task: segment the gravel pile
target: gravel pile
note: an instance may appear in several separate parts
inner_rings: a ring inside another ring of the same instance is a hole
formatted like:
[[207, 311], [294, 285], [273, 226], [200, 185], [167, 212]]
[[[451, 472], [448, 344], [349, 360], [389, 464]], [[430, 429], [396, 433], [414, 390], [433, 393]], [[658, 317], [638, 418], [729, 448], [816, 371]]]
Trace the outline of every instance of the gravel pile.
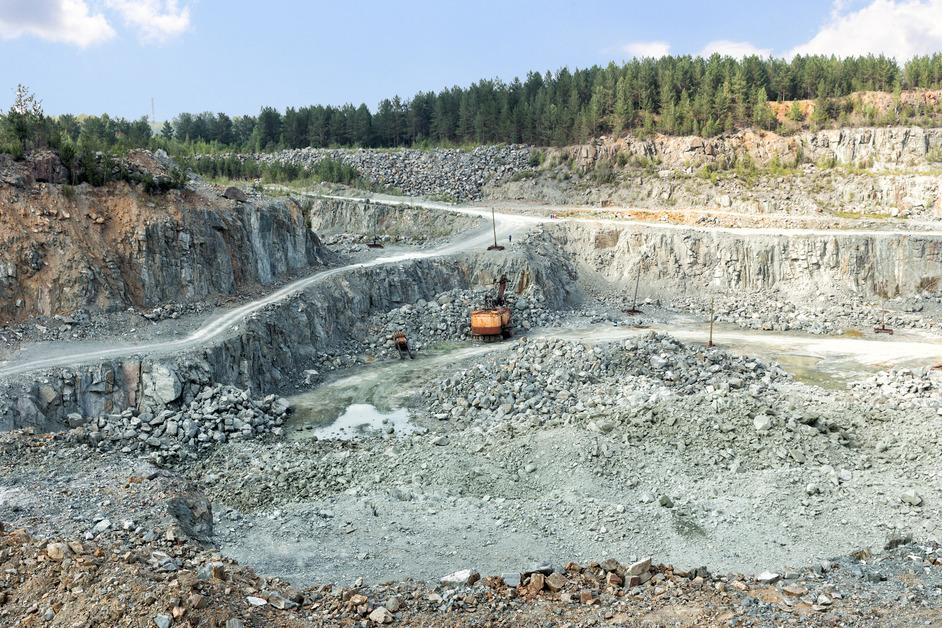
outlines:
[[640, 401], [645, 394], [663, 395], [668, 393], [691, 394], [698, 391], [721, 392], [748, 387], [754, 392], [761, 393], [771, 382], [789, 377], [779, 367], [766, 365], [757, 360], [740, 358], [726, 352], [694, 345], [685, 345], [668, 335], [652, 333], [626, 342], [595, 347], [558, 339], [522, 340], [511, 354], [497, 356], [429, 387], [425, 394], [431, 410], [438, 418], [459, 417], [467, 419], [480, 415], [496, 418], [517, 414], [536, 414], [548, 418], [563, 418], [604, 411], [588, 393], [584, 404], [580, 399], [580, 389], [609, 379], [640, 378], [639, 386], [632, 391], [629, 406]]
[[916, 369], [893, 369], [881, 372], [867, 379], [850, 384], [851, 390], [861, 397], [872, 400], [876, 395], [884, 404], [889, 403], [901, 409], [911, 408], [917, 405], [925, 407], [937, 408], [942, 415], [942, 372], [932, 369], [918, 368]]
[[[869, 330], [885, 321], [887, 327], [898, 329], [933, 329], [938, 327], [936, 322], [922, 314], [927, 302], [937, 307], [940, 300], [936, 297], [925, 296], [894, 299], [888, 302], [885, 317], [879, 304], [864, 301], [861, 297], [829, 295], [826, 302], [812, 303], [805, 306], [799, 305], [773, 292], [759, 295], [723, 296], [715, 300], [715, 316], [717, 322], [733, 324], [744, 328], [771, 331], [798, 331], [822, 335], [840, 334], [850, 329]], [[672, 307], [709, 316], [710, 300], [699, 297], [680, 297], [671, 302]]]
[[[470, 338], [470, 315], [473, 310], [484, 307], [486, 297], [493, 294], [493, 289], [482, 288], [467, 290], [457, 289], [439, 294], [435, 300], [429, 301], [422, 300], [376, 316], [370, 321], [371, 328], [376, 330], [376, 334], [387, 339], [385, 346], [387, 353], [396, 353], [391, 338], [396, 330], [404, 330], [417, 349], [432, 342], [465, 340]], [[561, 313], [544, 307], [545, 297], [538, 288], [531, 288], [523, 295], [508, 293], [505, 298], [512, 311], [512, 323], [514, 330], [520, 332], [543, 326], [560, 324], [562, 317]]]
[[323, 159], [333, 159], [354, 167], [371, 182], [381, 187], [395, 190], [409, 196], [436, 197], [459, 201], [480, 199], [485, 184], [504, 180], [516, 173], [530, 168], [530, 147], [517, 145], [478, 146], [470, 151], [455, 149], [418, 150], [414, 149], [381, 150], [355, 149], [324, 149], [306, 148], [259, 154], [254, 157], [263, 163], [278, 162], [310, 168]]
[[270, 395], [260, 400], [251, 398], [247, 391], [231, 386], [216, 385], [205, 389], [187, 406], [178, 410], [163, 410], [155, 415], [130, 408], [119, 414], [110, 414], [88, 420], [77, 414], [68, 415], [70, 424], [76, 427], [76, 439], [103, 450], [119, 450], [123, 453], [141, 452], [150, 454], [159, 463], [195, 456], [197, 452], [204, 452], [214, 446], [232, 440], [258, 437], [267, 434], [280, 435], [289, 406], [286, 400]]
[[[334, 251], [344, 254], [360, 253], [368, 249], [368, 244], [374, 243], [374, 237], [366, 234], [352, 233], [341, 233], [323, 237], [323, 243]], [[404, 240], [395, 239], [387, 235], [379, 235], [375, 237], [375, 241], [385, 245], [394, 243], [413, 244]]]
[[[665, 334], [650, 334], [630, 341], [593, 347], [561, 340], [522, 341], [510, 355], [494, 356], [425, 387], [421, 395], [428, 417], [456, 427], [479, 424], [490, 434], [572, 425], [625, 442], [663, 443], [691, 453], [691, 466], [706, 474], [718, 466], [732, 470], [773, 468], [785, 461], [800, 465], [831, 465], [821, 476], [826, 483], [852, 458], [853, 429], [839, 419], [830, 406], [816, 405], [812, 397], [795, 395], [795, 384], [779, 366], [696, 345], [685, 345]], [[525, 468], [526, 459], [511, 462]]]

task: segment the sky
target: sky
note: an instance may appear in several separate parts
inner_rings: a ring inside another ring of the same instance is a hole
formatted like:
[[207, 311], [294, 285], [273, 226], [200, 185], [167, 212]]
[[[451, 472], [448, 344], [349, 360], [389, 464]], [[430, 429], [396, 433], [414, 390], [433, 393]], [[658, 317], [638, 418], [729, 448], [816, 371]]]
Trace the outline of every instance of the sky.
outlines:
[[150, 115], [152, 97], [158, 121], [182, 112], [221, 111], [234, 115], [256, 113], [263, 105], [278, 107], [365, 102], [372, 110], [382, 98], [469, 84], [485, 77], [509, 81], [528, 72], [584, 67], [632, 58], [670, 54], [792, 55], [815, 53], [845, 55], [883, 53], [904, 60], [914, 55], [942, 51], [942, 0], [710, 0], [618, 0], [480, 0], [473, 2], [442, 0], [321, 1], [317, 0], [0, 0], [0, 110], [10, 107], [17, 83], [27, 84], [42, 101], [46, 113], [108, 114], [131, 118]]

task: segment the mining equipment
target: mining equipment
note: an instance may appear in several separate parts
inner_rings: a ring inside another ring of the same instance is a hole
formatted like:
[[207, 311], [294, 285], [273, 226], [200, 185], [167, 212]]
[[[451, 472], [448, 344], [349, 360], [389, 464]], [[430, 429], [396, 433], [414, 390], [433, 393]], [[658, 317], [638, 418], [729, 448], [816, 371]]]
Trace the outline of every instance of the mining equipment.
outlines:
[[398, 330], [393, 334], [392, 338], [399, 354], [399, 357], [402, 361], [407, 355], [410, 359], [414, 359], [415, 355], [414, 351], [409, 345], [407, 337], [403, 330]]
[[512, 335], [511, 326], [511, 309], [506, 305], [505, 296], [507, 281], [506, 276], [501, 276], [498, 285], [496, 296], [486, 296], [484, 308], [471, 311], [470, 323], [472, 338], [484, 342], [492, 342], [508, 338]]
[[367, 242], [367, 247], [370, 248], [375, 248], [380, 249], [384, 248], [384, 246], [380, 241], [379, 243], [378, 238], [375, 234], [372, 241], [368, 243]]
[[884, 334], [893, 335], [895, 330], [886, 326], [886, 312], [885, 307], [882, 312], [881, 324], [874, 327], [874, 332], [880, 334], [880, 333]]

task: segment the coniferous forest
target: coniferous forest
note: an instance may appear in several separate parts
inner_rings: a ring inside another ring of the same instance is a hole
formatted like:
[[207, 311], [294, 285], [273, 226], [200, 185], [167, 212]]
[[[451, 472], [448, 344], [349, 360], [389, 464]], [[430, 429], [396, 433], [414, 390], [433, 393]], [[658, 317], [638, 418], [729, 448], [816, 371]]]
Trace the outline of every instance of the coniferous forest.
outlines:
[[[745, 127], [784, 131], [802, 127], [819, 128], [856, 121], [868, 124], [935, 123], [942, 111], [937, 105], [900, 103], [899, 93], [913, 89], [942, 89], [942, 54], [913, 58], [904, 64], [883, 56], [849, 57], [797, 56], [792, 59], [672, 56], [638, 59], [602, 67], [531, 74], [509, 82], [485, 79], [471, 85], [382, 100], [374, 110], [365, 105], [288, 107], [284, 112], [266, 106], [255, 116], [230, 116], [224, 113], [183, 113], [154, 130], [146, 118], [131, 121], [106, 115], [42, 117], [26, 124], [7, 114], [0, 139], [0, 152], [11, 152], [34, 145], [93, 147], [97, 150], [161, 145], [178, 151], [262, 151], [283, 148], [346, 146], [377, 147], [459, 145], [490, 143], [522, 143], [551, 146], [577, 143], [603, 134], [638, 133], [689, 134], [711, 136]], [[895, 93], [897, 103], [888, 113], [850, 96], [863, 90]], [[814, 100], [813, 114], [806, 116], [797, 104], [787, 111], [787, 127], [771, 107], [775, 102]]]

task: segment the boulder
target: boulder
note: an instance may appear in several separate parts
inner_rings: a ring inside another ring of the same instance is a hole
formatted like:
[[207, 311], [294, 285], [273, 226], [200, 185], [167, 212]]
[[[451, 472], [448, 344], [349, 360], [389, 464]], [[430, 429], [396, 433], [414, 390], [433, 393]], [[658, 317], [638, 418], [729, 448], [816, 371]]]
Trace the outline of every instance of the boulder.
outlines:
[[248, 202], [248, 196], [239, 188], [233, 186], [229, 186], [223, 193], [222, 197], [239, 202]]
[[37, 182], [57, 184], [63, 184], [69, 182], [69, 172], [56, 153], [50, 150], [42, 150], [31, 153], [26, 159], [29, 166], [32, 178]]

